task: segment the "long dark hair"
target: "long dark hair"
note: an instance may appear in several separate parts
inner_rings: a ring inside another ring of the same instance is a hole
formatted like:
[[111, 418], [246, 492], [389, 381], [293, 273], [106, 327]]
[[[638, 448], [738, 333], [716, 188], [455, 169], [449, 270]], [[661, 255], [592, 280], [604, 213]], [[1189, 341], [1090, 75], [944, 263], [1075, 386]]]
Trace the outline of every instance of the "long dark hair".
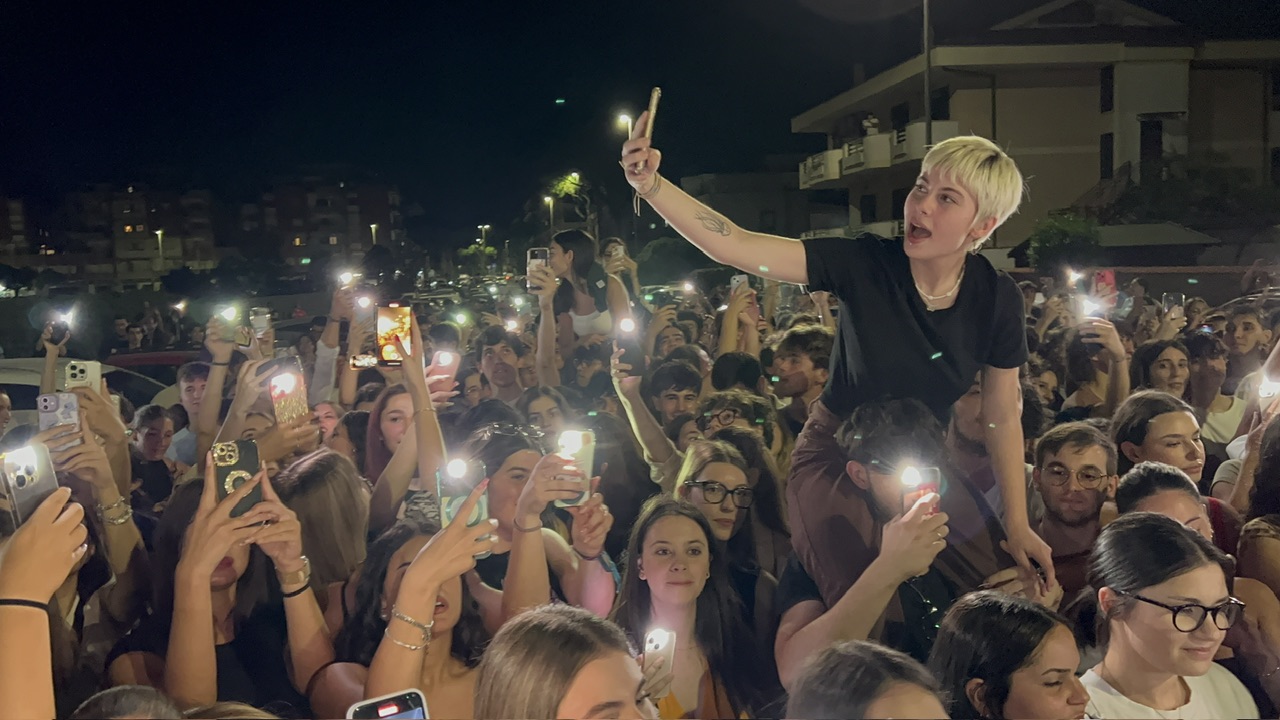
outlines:
[[1130, 368], [1131, 390], [1152, 388], [1151, 368], [1163, 352], [1171, 348], [1178, 350], [1190, 361], [1190, 355], [1187, 348], [1180, 340], [1153, 340], [1144, 343], [1135, 350]]
[[[350, 411], [343, 415], [339, 422], [346, 430], [349, 438], [355, 450], [355, 456], [354, 461], [357, 467], [362, 473], [366, 471], [368, 424], [370, 413], [366, 411]], [[375, 483], [377, 478], [367, 479]]]
[[1154, 390], [1145, 390], [1133, 394], [1122, 403], [1113, 416], [1111, 429], [1113, 441], [1119, 451], [1117, 469], [1120, 474], [1127, 473], [1135, 464], [1125, 454], [1123, 446], [1126, 441], [1140, 447], [1144, 443], [1149, 429], [1150, 422], [1160, 415], [1177, 412], [1194, 413], [1191, 407], [1184, 401], [1168, 393]]
[[[340, 662], [351, 662], [369, 667], [385, 632], [387, 622], [383, 617], [383, 593], [391, 559], [398, 550], [415, 537], [433, 535], [439, 530], [433, 524], [407, 517], [391, 527], [370, 544], [356, 591], [355, 607], [334, 640], [335, 659]], [[479, 612], [478, 604], [468, 590], [467, 583], [462, 580], [461, 615], [451, 634], [451, 655], [469, 667], [476, 667], [489, 638]]]
[[573, 308], [575, 290], [584, 292], [592, 296], [597, 312], [607, 309], [605, 288], [606, 276], [602, 266], [597, 259], [597, 241], [589, 234], [578, 229], [562, 230], [555, 234], [550, 241], [558, 244], [565, 253], [573, 252], [573, 259], [570, 267], [572, 275], [559, 285], [553, 298], [553, 309], [556, 314], [568, 313]]
[[393, 454], [386, 446], [385, 441], [380, 425], [381, 417], [390, 399], [398, 395], [407, 393], [409, 389], [403, 384], [396, 384], [385, 387], [378, 396], [373, 409], [369, 413], [367, 426], [364, 473], [364, 477], [371, 482], [376, 482], [391, 459]]
[[1255, 475], [1254, 485], [1250, 492], [1247, 520], [1267, 515], [1280, 513], [1280, 422], [1273, 422], [1265, 429], [1261, 443], [1260, 456]]
[[[938, 636], [929, 655], [928, 666], [949, 697], [949, 715], [956, 718], [987, 718], [1002, 720], [1014, 673], [1031, 662], [1047, 635], [1056, 627], [1072, 628], [1067, 619], [1033, 602], [994, 591], [981, 591], [968, 594], [952, 605], [940, 624]], [[982, 680], [983, 712], [973, 705], [966, 691], [967, 684], [974, 679]]]
[[753, 631], [744, 621], [741, 601], [731, 585], [725, 547], [717, 541], [705, 516], [690, 502], [665, 496], [655, 496], [646, 502], [632, 529], [627, 548], [622, 583], [610, 618], [621, 627], [634, 647], [641, 647], [652, 617], [652, 601], [648, 583], [640, 578], [639, 564], [648, 532], [658, 520], [668, 517], [684, 517], [698, 525], [707, 541], [710, 560], [710, 576], [696, 602], [695, 640], [706, 658], [711, 675], [723, 685], [736, 715], [744, 712], [753, 716], [776, 698], [769, 696], [769, 688], [776, 686], [776, 679], [767, 678], [757, 657], [757, 643]]

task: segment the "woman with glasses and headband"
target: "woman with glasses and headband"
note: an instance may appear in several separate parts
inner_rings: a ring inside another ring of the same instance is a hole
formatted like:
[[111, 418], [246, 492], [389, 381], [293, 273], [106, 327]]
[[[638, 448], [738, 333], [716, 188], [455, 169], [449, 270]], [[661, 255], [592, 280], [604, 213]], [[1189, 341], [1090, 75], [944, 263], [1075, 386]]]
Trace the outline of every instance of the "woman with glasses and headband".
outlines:
[[[1274, 650], [1280, 637], [1280, 604], [1272, 590], [1258, 580], [1237, 576], [1228, 580], [1231, 593], [1247, 605], [1244, 618], [1225, 639], [1219, 661], [1236, 673], [1249, 688], [1267, 717], [1275, 717], [1276, 699], [1280, 699], [1280, 675], [1266, 673], [1280, 667], [1280, 658]], [[1180, 470], [1161, 463], [1147, 462], [1138, 465], [1122, 478], [1115, 493], [1116, 509], [1122, 514], [1133, 512], [1153, 512], [1176, 520], [1211, 542], [1215, 538], [1203, 498], [1194, 484]]]
[[[593, 492], [586, 504], [565, 509], [574, 518], [570, 542], [543, 526], [542, 514], [553, 501], [577, 498], [592, 468], [573, 468], [569, 460], [556, 453], [546, 454], [544, 434], [535, 428], [507, 423], [495, 423], [478, 428], [455, 456], [482, 465], [488, 486], [488, 515], [499, 522], [491, 555], [476, 562], [476, 573], [484, 586], [471, 587], [492, 630], [523, 610], [555, 600], [579, 606], [604, 617], [614, 601], [616, 586], [612, 562], [604, 551], [604, 541], [614, 521], [600, 493]], [[514, 578], [519, 587], [510, 587]]]
[[1243, 616], [1244, 604], [1230, 595], [1227, 583], [1229, 559], [1209, 541], [1175, 520], [1151, 513], [1133, 513], [1119, 518], [1102, 530], [1090, 561], [1090, 584], [1097, 589], [1102, 639], [1108, 646], [1103, 660], [1081, 678], [1092, 698], [1088, 706], [1089, 716], [1113, 718], [1259, 718], [1258, 708], [1243, 683], [1213, 660], [1228, 631]]

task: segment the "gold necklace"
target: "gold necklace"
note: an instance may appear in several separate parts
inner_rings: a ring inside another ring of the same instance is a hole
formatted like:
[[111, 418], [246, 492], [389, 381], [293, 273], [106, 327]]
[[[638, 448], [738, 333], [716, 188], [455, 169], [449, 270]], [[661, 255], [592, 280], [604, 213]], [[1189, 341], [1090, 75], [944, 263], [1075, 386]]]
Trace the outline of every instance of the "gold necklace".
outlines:
[[936, 296], [931, 295], [925, 292], [913, 276], [913, 283], [918, 293], [925, 301], [926, 310], [935, 312], [936, 308], [932, 304], [951, 297], [957, 292], [962, 282], [965, 272], [965, 267], [962, 265], [961, 271], [953, 287], [946, 293]]

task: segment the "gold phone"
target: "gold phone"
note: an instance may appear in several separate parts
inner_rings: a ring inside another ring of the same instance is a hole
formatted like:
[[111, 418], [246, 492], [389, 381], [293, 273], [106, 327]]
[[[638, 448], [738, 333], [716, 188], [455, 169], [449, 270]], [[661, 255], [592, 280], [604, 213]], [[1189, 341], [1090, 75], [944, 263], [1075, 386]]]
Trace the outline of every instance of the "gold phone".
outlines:
[[647, 122], [644, 133], [644, 138], [651, 138], [652, 136], [660, 99], [662, 94], [660, 87], [654, 87], [651, 91], [650, 101], [649, 101]]

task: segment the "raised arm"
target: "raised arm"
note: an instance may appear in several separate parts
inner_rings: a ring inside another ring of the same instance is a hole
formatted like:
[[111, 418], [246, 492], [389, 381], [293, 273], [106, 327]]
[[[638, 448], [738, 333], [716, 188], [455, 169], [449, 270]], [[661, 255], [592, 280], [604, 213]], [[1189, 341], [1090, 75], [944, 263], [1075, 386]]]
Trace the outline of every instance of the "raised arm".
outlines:
[[553, 307], [553, 299], [555, 288], [554, 274], [548, 266], [534, 266], [530, 278], [537, 283], [538, 290], [533, 291], [537, 298], [540, 312], [537, 337], [536, 366], [539, 384], [545, 387], [559, 387], [559, 375], [555, 367], [555, 359], [557, 348], [557, 320]]
[[679, 186], [664, 179], [657, 173], [662, 155], [644, 135], [649, 120], [647, 111], [636, 122], [632, 136], [623, 146], [621, 163], [627, 180], [642, 199], [646, 200], [678, 233], [696, 246], [713, 260], [767, 278], [799, 284], [808, 284], [805, 250], [800, 241], [745, 230], [684, 192]]

